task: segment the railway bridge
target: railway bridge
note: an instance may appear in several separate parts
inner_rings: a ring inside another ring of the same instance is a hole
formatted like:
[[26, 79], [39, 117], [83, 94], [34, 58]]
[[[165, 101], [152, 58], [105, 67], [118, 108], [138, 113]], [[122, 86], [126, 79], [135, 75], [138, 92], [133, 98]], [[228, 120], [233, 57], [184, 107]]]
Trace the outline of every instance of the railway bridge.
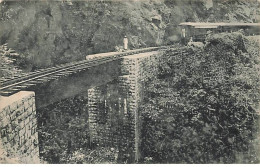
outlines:
[[[101, 145], [108, 145], [116, 147], [127, 147], [132, 162], [138, 161], [141, 155], [139, 150], [140, 142], [140, 129], [141, 125], [140, 114], [138, 108], [142, 101], [144, 83], [148, 78], [152, 78], [156, 73], [156, 65], [167, 62], [163, 56], [164, 47], [153, 47], [143, 49], [131, 50], [124, 52], [114, 52], [91, 55], [86, 56], [86, 60], [69, 63], [33, 72], [1, 81], [0, 95], [0, 120], [1, 140], [8, 153], [17, 156], [25, 163], [39, 163], [39, 151], [37, 125], [37, 111], [42, 108], [66, 98], [73, 97], [83, 92], [87, 95], [88, 101], [87, 108], [88, 116], [87, 121], [89, 125], [90, 137], [91, 143], [97, 143]], [[110, 83], [114, 83], [117, 93], [116, 97], [111, 95], [112, 94], [108, 89]], [[178, 54], [189, 54], [184, 50], [180, 48], [172, 50]], [[106, 117], [107, 121], [102, 121], [102, 117]]]

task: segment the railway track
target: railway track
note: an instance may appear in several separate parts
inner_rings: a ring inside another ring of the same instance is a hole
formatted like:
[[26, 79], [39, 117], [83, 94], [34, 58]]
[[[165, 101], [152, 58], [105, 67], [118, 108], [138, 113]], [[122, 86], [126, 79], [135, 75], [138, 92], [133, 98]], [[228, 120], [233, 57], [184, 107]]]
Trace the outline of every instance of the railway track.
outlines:
[[26, 90], [31, 87], [35, 86], [38, 84], [46, 82], [60, 78], [66, 76], [82, 71], [86, 70], [92, 67], [109, 62], [113, 61], [125, 56], [130, 55], [141, 53], [149, 52], [158, 50], [164, 48], [162, 47], [149, 47], [151, 48], [147, 48], [127, 51], [125, 52], [119, 52], [109, 56], [101, 57], [94, 58], [77, 62], [69, 63], [49, 68], [40, 70], [26, 74], [20, 75], [21, 76], [16, 76], [0, 82], [0, 95], [3, 96], [8, 96], [22, 90]]

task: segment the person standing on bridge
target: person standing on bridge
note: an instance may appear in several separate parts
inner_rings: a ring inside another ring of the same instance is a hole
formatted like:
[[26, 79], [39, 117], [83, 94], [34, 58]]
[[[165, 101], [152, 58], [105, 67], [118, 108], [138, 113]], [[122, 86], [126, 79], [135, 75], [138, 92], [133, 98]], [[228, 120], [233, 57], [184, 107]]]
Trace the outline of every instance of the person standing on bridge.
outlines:
[[124, 46], [124, 50], [128, 50], [128, 40], [127, 36], [124, 36], [123, 42]]

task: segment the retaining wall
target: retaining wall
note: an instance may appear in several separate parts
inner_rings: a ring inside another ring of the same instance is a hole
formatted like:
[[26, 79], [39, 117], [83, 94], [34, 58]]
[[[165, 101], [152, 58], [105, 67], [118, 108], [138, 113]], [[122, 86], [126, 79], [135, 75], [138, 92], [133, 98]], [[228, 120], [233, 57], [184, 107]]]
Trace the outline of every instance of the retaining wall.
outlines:
[[19, 163], [39, 163], [39, 149], [38, 142], [37, 123], [35, 101], [35, 96], [34, 92], [28, 91], [21, 91], [8, 97], [0, 97], [0, 137], [4, 148], [8, 155], [18, 158]]

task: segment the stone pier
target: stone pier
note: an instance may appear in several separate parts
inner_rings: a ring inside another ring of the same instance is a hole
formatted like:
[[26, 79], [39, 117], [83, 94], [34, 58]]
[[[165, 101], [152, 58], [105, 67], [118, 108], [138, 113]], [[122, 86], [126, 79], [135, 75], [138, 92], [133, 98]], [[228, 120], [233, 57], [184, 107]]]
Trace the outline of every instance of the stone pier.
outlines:
[[99, 143], [101, 139], [102, 136], [99, 136], [98, 133], [98, 121], [100, 112], [100, 108], [99, 108], [103, 101], [101, 99], [102, 93], [100, 88], [99, 87], [95, 87], [88, 90], [88, 119], [89, 125], [90, 141], [92, 144], [95, 143]]
[[28, 91], [21, 91], [8, 97], [0, 96], [0, 137], [3, 149], [11, 158], [16, 158], [18, 162], [14, 163], [39, 163], [39, 148], [38, 143], [37, 122], [35, 102], [35, 96], [34, 92]]
[[115, 80], [114, 85], [108, 83], [101, 86], [94, 87], [88, 90], [88, 104], [90, 136], [91, 142], [104, 146], [116, 147], [119, 151], [123, 159], [127, 159], [128, 163], [137, 162], [141, 156], [139, 151], [140, 143], [140, 133], [142, 124], [141, 117], [141, 112], [139, 108], [143, 98], [144, 84], [147, 79], [156, 75], [156, 69], [162, 53], [156, 52], [153, 52], [131, 55], [123, 57], [119, 65], [120, 73], [119, 77]]
[[140, 157], [141, 157], [139, 149], [140, 145], [141, 126], [142, 126], [141, 112], [139, 109], [139, 107], [142, 103], [144, 88], [144, 84], [148, 78], [153, 78], [154, 75], [156, 75], [156, 69], [158, 65], [158, 60], [161, 58], [162, 54], [156, 51], [151, 52], [125, 56], [121, 63], [121, 76], [119, 76], [119, 91], [123, 100], [123, 112], [128, 116], [128, 121], [124, 122], [128, 127], [126, 132], [128, 140], [128, 145], [133, 151], [130, 157], [134, 157], [134, 162], [138, 162]]

